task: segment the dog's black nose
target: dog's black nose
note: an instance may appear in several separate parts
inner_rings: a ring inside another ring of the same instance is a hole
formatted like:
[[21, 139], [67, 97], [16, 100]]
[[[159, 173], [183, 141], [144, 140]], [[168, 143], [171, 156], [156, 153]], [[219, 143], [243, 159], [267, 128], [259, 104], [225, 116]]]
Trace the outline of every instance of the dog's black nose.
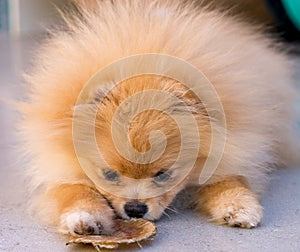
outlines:
[[130, 201], [132, 202], [127, 202], [124, 207], [124, 209], [127, 215], [131, 218], [141, 218], [147, 213], [148, 209], [147, 205], [146, 204], [135, 201]]

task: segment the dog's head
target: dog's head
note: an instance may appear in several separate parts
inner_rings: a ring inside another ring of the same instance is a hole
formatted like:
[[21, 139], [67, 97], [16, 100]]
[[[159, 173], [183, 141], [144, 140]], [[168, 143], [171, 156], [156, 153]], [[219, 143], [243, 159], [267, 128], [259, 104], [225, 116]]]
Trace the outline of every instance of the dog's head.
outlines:
[[[152, 75], [144, 75], [127, 79], [111, 89], [104, 87], [95, 90], [86, 104], [80, 107], [80, 121], [82, 125], [81, 130], [87, 129], [86, 124], [94, 124], [95, 142], [98, 148], [91, 149], [88, 141], [83, 137], [87, 134], [81, 131], [78, 135], [82, 138], [83, 150], [88, 169], [93, 171], [93, 178], [98, 190], [105, 196], [118, 215], [124, 218], [140, 217], [152, 220], [158, 219], [177, 194], [187, 183], [196, 160], [204, 153], [201, 149], [205, 149], [210, 136], [206, 112], [201, 103], [185, 86], [172, 79], [159, 77]], [[201, 134], [201, 148], [197, 145]]]

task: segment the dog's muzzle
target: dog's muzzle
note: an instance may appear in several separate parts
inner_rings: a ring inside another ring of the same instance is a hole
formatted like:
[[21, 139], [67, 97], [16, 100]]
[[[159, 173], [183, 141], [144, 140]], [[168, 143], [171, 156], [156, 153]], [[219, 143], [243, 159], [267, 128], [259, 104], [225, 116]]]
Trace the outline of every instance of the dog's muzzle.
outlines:
[[136, 201], [129, 201], [131, 202], [127, 202], [124, 206], [125, 213], [131, 218], [143, 218], [146, 213], [148, 212], [148, 208], [146, 204]]

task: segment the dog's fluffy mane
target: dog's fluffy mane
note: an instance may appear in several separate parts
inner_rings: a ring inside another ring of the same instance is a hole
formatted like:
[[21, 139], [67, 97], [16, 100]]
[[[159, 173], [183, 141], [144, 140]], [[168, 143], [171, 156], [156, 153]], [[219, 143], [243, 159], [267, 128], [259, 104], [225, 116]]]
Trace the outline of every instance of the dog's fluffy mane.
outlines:
[[100, 69], [114, 61], [131, 55], [147, 53], [158, 53], [171, 55], [182, 59], [195, 66], [202, 71], [214, 86], [220, 97], [226, 114], [228, 133], [225, 151], [220, 166], [227, 169], [217, 169], [213, 181], [225, 176], [234, 174], [246, 176], [255, 191], [260, 192], [267, 177], [266, 173], [270, 171], [274, 164], [283, 163], [287, 160], [294, 147], [292, 143], [292, 125], [295, 120], [293, 106], [295, 92], [291, 84], [290, 65], [284, 53], [280, 53], [264, 35], [258, 30], [236, 19], [205, 7], [196, 7], [192, 4], [181, 4], [177, 1], [149, 1], [145, 0], [135, 1], [124, 0], [115, 4], [111, 1], [97, 1], [92, 10], [81, 4], [71, 17], [63, 16], [68, 28], [52, 30], [51, 35], [38, 51], [34, 63], [34, 67], [26, 77], [28, 85], [27, 101], [19, 105], [23, 118], [19, 124], [26, 151], [33, 157], [27, 171], [32, 178], [32, 189], [42, 185], [47, 186], [65, 181], [76, 183], [90, 183], [78, 163], [72, 146], [72, 120], [73, 110], [80, 92], [88, 80]]

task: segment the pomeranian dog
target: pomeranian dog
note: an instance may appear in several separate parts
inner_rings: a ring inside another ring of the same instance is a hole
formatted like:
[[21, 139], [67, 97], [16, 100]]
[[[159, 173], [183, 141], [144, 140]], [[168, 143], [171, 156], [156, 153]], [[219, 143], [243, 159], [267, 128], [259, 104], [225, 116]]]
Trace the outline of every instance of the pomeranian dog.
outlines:
[[263, 209], [259, 202], [259, 197], [268, 181], [270, 171], [279, 166], [287, 165], [295, 152], [294, 133], [293, 126], [295, 122], [295, 91], [292, 85], [290, 66], [287, 57], [271, 39], [267, 38], [255, 27], [219, 11], [188, 1], [155, 0], [123, 1], [99, 1], [80, 2], [72, 12], [64, 15], [67, 28], [54, 30], [38, 51], [32, 69], [27, 73], [28, 93], [24, 102], [18, 104], [22, 117], [19, 126], [25, 153], [31, 158], [26, 173], [31, 177], [32, 205], [39, 217], [63, 233], [78, 234], [96, 234], [112, 232], [115, 218], [143, 218], [151, 220], [158, 220], [176, 195], [184, 188], [195, 186], [200, 187], [194, 198], [195, 209], [205, 214], [213, 222], [235, 227], [250, 228], [256, 227], [262, 220]]

